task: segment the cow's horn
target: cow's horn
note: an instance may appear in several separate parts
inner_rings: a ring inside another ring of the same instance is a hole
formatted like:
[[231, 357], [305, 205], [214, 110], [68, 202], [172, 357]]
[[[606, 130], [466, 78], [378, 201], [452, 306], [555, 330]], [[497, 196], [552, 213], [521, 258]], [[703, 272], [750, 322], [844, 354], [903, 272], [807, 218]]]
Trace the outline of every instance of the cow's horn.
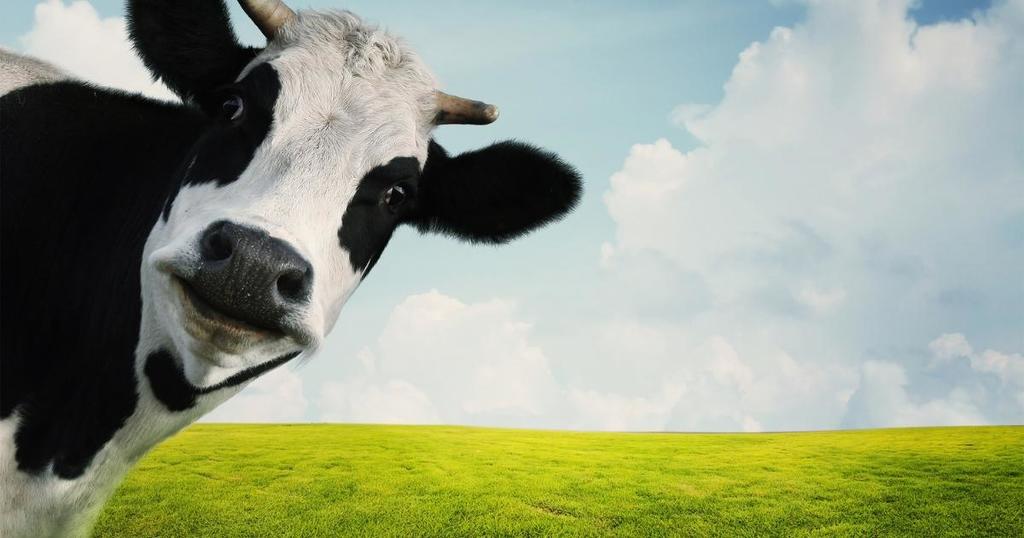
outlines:
[[447, 124], [468, 124], [483, 125], [493, 123], [498, 118], [498, 110], [496, 106], [451, 95], [437, 90], [436, 94], [437, 104], [437, 112], [434, 123], [438, 125]]
[[245, 12], [254, 22], [268, 40], [273, 38], [277, 30], [285, 23], [295, 16], [294, 10], [292, 10], [280, 0], [238, 0], [241, 6]]

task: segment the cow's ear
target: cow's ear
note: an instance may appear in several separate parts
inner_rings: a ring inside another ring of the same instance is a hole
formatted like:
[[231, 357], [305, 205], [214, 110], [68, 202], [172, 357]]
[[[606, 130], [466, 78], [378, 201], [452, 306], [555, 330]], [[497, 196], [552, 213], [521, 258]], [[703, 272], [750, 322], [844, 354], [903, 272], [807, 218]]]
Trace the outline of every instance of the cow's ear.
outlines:
[[128, 29], [134, 47], [151, 73], [185, 101], [199, 100], [221, 86], [234, 82], [241, 71], [260, 50], [239, 45], [232, 28], [228, 12], [223, 0], [129, 0], [127, 6]]
[[507, 141], [452, 157], [439, 145], [431, 140], [429, 153], [417, 190], [416, 203], [411, 222], [424, 232], [442, 233], [473, 242], [503, 243], [536, 229], [565, 215], [577, 204], [582, 190], [580, 176], [576, 170], [551, 153], [521, 142]]

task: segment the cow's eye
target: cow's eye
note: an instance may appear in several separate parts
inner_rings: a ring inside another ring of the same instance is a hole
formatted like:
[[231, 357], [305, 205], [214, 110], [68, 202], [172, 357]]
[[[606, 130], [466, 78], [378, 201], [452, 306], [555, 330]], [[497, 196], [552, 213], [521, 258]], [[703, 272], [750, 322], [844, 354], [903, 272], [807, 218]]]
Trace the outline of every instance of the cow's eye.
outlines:
[[240, 119], [244, 112], [244, 100], [238, 95], [228, 95], [222, 103], [222, 113], [224, 117], [232, 121], [236, 121]]
[[383, 202], [387, 207], [393, 211], [397, 210], [407, 198], [406, 188], [401, 185], [394, 185], [385, 192], [383, 198]]

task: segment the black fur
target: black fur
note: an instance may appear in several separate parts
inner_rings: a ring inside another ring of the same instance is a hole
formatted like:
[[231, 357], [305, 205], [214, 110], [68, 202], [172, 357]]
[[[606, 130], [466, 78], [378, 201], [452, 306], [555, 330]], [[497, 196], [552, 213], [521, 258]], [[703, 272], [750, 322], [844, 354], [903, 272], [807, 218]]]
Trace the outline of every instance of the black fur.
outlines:
[[256, 151], [268, 134], [272, 126], [273, 112], [281, 87], [278, 75], [270, 64], [262, 64], [253, 69], [242, 81], [222, 88], [216, 94], [222, 101], [233, 94], [242, 97], [245, 107], [241, 118], [233, 121], [214, 108], [206, 112], [216, 118], [202, 136], [197, 140], [181, 163], [176, 175], [182, 179], [175, 183], [167, 196], [161, 217], [166, 221], [181, 186], [213, 182], [220, 186], [234, 182], [247, 167]]
[[182, 368], [167, 350], [159, 350], [149, 355], [144, 366], [144, 372], [157, 398], [171, 411], [177, 412], [189, 409], [195, 405], [198, 396], [242, 384], [295, 358], [299, 353], [292, 353], [247, 369], [233, 375], [221, 382], [209, 387], [200, 388], [193, 385], [186, 378]]
[[[271, 68], [258, 69], [233, 91], [245, 92], [250, 108], [242, 124], [212, 123], [196, 108], [157, 102], [76, 82], [30, 86], [0, 97], [0, 171], [0, 199], [3, 255], [0, 259], [0, 418], [17, 412], [21, 419], [15, 438], [18, 469], [36, 474], [52, 463], [56, 476], [76, 478], [131, 414], [137, 403], [134, 355], [141, 314], [140, 266], [143, 244], [162, 209], [168, 209], [193, 156], [197, 157], [188, 180], [228, 182], [237, 177], [267, 132], [279, 85]], [[204, 0], [129, 0], [130, 33], [147, 66], [185, 100], [195, 100], [209, 111], [218, 107], [216, 88], [232, 83], [257, 51], [239, 46], [231, 30], [224, 2]]]
[[0, 98], [0, 171], [0, 220], [2, 224], [0, 267], [0, 416], [7, 417], [17, 410], [22, 419], [16, 437], [18, 467], [26, 472], [40, 472], [51, 462], [56, 475], [69, 479], [78, 476], [134, 410], [137, 401], [134, 356], [141, 313], [139, 270], [143, 245], [175, 180], [174, 171], [207, 122], [202, 114], [192, 109], [96, 88], [77, 82], [63, 82], [20, 89]]
[[234, 81], [244, 68], [260, 50], [239, 45], [231, 26], [227, 8], [222, 0], [128, 0], [127, 7], [129, 33], [136, 49], [151, 72], [184, 100], [195, 100], [208, 105], [214, 90], [220, 86]]
[[391, 186], [400, 185], [405, 188], [410, 199], [406, 204], [411, 204], [414, 197], [420, 173], [419, 161], [412, 157], [401, 157], [394, 159], [386, 165], [378, 166], [365, 175], [360, 182], [355, 194], [345, 210], [338, 234], [341, 245], [349, 254], [351, 264], [354, 269], [363, 271], [364, 278], [376, 262], [390, 239], [396, 226], [407, 214], [411, 206], [404, 204], [395, 212], [383, 203], [383, 195]]
[[182, 178], [185, 186], [211, 182], [221, 186], [234, 182], [248, 166], [255, 152], [265, 139], [272, 126], [274, 108], [281, 86], [277, 73], [271, 65], [264, 63], [255, 68], [239, 83], [224, 87], [217, 91], [218, 101], [222, 101], [233, 94], [241, 97], [245, 105], [240, 119], [233, 121], [214, 109], [209, 114], [219, 117], [195, 144], [183, 164]]
[[68, 478], [80, 475], [98, 450], [113, 436], [136, 406], [134, 351], [141, 314], [139, 272], [143, 244], [160, 213], [166, 215], [181, 185], [214, 180], [219, 186], [237, 179], [269, 131], [280, 84], [273, 68], [264, 64], [227, 90], [244, 96], [247, 110], [237, 122], [221, 118], [210, 120], [194, 107], [161, 103], [72, 81], [23, 88], [0, 98], [0, 155], [2, 214], [2, 365], [0, 409], [4, 418], [16, 410], [24, 417], [16, 436], [19, 468], [36, 473], [53, 461], [56, 474]]
[[428, 157], [419, 185], [416, 210], [408, 220], [423, 232], [442, 233], [473, 242], [504, 243], [560, 218], [573, 209], [580, 198], [582, 186], [579, 174], [555, 155], [527, 144], [514, 141], [500, 142], [485, 148], [450, 157], [440, 145], [431, 141]]

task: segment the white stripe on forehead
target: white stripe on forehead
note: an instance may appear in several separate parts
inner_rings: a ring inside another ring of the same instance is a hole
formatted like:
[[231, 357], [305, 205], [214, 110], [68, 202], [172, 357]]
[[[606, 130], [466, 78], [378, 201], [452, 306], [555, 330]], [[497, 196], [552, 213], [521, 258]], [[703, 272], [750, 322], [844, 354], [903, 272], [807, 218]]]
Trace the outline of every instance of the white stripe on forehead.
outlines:
[[346, 11], [301, 11], [280, 29], [264, 50], [243, 70], [240, 80], [261, 63], [270, 63], [277, 73], [282, 87], [274, 111], [275, 128], [270, 141], [282, 162], [311, 170], [330, 162], [346, 170], [345, 182], [358, 181], [359, 174], [399, 156], [415, 157], [424, 165], [436, 107], [436, 81], [429, 71], [405, 43]]
[[436, 109], [436, 103], [433, 91], [437, 86], [436, 79], [419, 58], [402, 40], [366, 22], [351, 12], [336, 10], [303, 10], [281, 27], [263, 51], [243, 69], [237, 80], [246, 77], [258, 64], [269, 62], [278, 65], [294, 63], [310, 70], [321, 70], [338, 78], [356, 77], [414, 102], [420, 116], [419, 121], [429, 132]]

